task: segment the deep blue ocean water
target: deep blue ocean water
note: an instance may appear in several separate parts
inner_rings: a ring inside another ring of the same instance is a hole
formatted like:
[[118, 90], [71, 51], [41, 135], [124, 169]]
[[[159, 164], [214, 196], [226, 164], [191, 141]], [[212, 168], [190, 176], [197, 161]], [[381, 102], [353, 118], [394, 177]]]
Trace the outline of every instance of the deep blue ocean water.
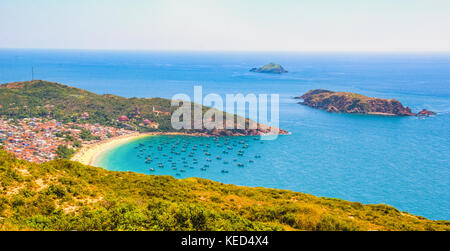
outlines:
[[[275, 93], [280, 95], [280, 127], [293, 133], [264, 143], [251, 137], [225, 139], [161, 136], [142, 139], [119, 147], [105, 154], [98, 164], [110, 170], [129, 171], [160, 175], [173, 175], [180, 178], [201, 177], [232, 184], [286, 189], [317, 195], [367, 203], [385, 203], [406, 211], [433, 219], [450, 219], [450, 54], [415, 54], [257, 53], [132, 52], [31, 50], [0, 50], [0, 83], [30, 80], [33, 65], [36, 79], [55, 81], [103, 94], [108, 93], [129, 97], [160, 97], [169, 98], [178, 93], [193, 94], [193, 85], [202, 85], [204, 94], [213, 93], [223, 94]], [[426, 119], [337, 114], [332, 114], [299, 105], [292, 98], [317, 87], [338, 91], [349, 91], [382, 98], [395, 98], [416, 112], [425, 107], [440, 114]], [[249, 68], [263, 65], [269, 62], [281, 63], [290, 73], [283, 75], [273, 75], [250, 73]], [[153, 160], [152, 164], [146, 164], [145, 160], [149, 154]], [[238, 150], [244, 150], [244, 156], [237, 156]], [[238, 167], [236, 163], [243, 163], [245, 167]], [[160, 161], [165, 168], [157, 167]], [[143, 157], [138, 156], [142, 147]], [[173, 170], [173, 162], [178, 170]], [[212, 155], [206, 156], [204, 150]]]

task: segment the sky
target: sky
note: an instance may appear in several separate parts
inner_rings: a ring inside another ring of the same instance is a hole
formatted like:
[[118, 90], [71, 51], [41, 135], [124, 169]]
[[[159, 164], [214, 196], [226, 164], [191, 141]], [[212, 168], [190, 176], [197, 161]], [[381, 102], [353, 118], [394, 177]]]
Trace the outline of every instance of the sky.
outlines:
[[0, 48], [100, 49], [117, 50], [229, 51], [422, 51], [450, 51], [450, 0], [199, 0], [0, 0]]

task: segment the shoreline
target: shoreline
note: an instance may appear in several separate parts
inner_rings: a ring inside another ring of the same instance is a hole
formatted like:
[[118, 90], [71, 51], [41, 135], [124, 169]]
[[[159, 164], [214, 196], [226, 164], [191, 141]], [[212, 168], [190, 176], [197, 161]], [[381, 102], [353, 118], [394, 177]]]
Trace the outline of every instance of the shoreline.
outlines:
[[[195, 133], [173, 132], [155, 132], [141, 133], [137, 132], [135, 133], [129, 134], [111, 138], [106, 140], [101, 141], [91, 144], [86, 144], [82, 146], [80, 150], [76, 152], [72, 158], [70, 158], [71, 161], [75, 161], [85, 165], [95, 166], [97, 159], [106, 152], [113, 148], [117, 147], [121, 145], [141, 138], [155, 136], [159, 135], [176, 136], [206, 137], [215, 137], [215, 136], [199, 132]], [[246, 135], [234, 135], [237, 136], [248, 136]], [[263, 135], [257, 135], [260, 136], [265, 136]]]
[[82, 147], [70, 160], [72, 161], [76, 161], [82, 164], [87, 165], [93, 166], [98, 158], [99, 157], [109, 150], [123, 144], [140, 138], [145, 137], [153, 136], [155, 134], [148, 134], [134, 133], [132, 134], [124, 135], [112, 138], [102, 141], [91, 144], [87, 144]]
[[185, 136], [202, 137], [208, 137], [212, 135], [208, 135], [199, 133], [191, 133], [169, 132], [162, 133], [160, 132], [140, 133], [136, 132], [136, 133], [129, 134], [111, 138], [106, 140], [101, 141], [91, 144], [87, 144], [83, 145], [81, 149], [75, 153], [73, 157], [69, 160], [78, 162], [85, 165], [95, 166], [97, 159], [106, 152], [112, 149], [121, 145], [141, 138], [154, 136], [161, 135]]

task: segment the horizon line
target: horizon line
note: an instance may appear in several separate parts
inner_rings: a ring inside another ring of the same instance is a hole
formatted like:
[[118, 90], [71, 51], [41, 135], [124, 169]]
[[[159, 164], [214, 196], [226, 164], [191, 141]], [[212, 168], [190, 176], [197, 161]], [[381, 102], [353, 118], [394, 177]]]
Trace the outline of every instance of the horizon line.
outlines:
[[215, 53], [219, 52], [236, 53], [397, 53], [401, 54], [410, 53], [417, 53], [421, 54], [426, 53], [450, 53], [450, 50], [291, 50], [282, 50], [278, 51], [274, 50], [206, 50], [172, 49], [133, 49], [129, 48], [125, 49], [115, 49], [93, 48], [38, 48], [20, 47], [16, 48], [10, 47], [0, 47], [0, 50], [40, 50], [63, 51], [89, 51], [122, 52], [161, 52], [168, 53], [172, 52], [175, 53], [179, 52], [206, 53]]

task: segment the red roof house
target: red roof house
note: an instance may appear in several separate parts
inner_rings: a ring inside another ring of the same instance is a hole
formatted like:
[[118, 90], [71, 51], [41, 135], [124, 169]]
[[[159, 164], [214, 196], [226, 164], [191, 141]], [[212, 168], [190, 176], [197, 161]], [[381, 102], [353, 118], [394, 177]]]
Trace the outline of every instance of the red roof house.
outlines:
[[129, 119], [127, 116], [123, 115], [119, 117], [118, 120], [118, 121], [122, 122], [126, 122], [130, 120]]

